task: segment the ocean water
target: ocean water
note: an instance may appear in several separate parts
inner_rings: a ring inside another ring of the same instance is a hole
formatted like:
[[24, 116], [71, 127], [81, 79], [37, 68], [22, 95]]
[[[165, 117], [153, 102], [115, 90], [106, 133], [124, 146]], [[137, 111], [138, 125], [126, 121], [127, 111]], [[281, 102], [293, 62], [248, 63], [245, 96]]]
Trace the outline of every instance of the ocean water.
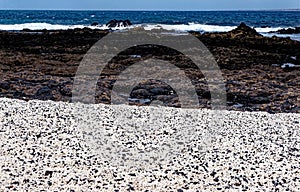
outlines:
[[[231, 30], [243, 22], [252, 27], [262, 34], [266, 34], [271, 31], [276, 31], [280, 29], [285, 28], [300, 26], [300, 11], [42, 11], [0, 10], [0, 30], [21, 30], [25, 28], [36, 30], [37, 29], [67, 29], [89, 27], [93, 28], [106, 29], [106, 23], [113, 19], [128, 19], [134, 24], [132, 27], [142, 26], [146, 29], [163, 28], [168, 30], [185, 31], [192, 30], [202, 32], [223, 32]], [[89, 26], [94, 22], [100, 23], [98, 27], [94, 27]], [[291, 35], [292, 38], [300, 38], [300, 35]]]

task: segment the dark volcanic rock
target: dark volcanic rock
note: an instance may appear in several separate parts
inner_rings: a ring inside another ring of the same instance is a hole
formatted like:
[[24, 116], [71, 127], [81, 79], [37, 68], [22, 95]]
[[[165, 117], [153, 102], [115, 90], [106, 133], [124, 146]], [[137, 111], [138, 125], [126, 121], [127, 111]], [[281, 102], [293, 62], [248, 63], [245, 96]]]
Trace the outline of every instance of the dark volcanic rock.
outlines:
[[132, 25], [132, 23], [128, 20], [115, 20], [115, 19], [110, 21], [105, 25], [108, 27], [127, 27]]
[[250, 101], [251, 102], [255, 104], [263, 104], [271, 102], [269, 101], [271, 100], [267, 97], [252, 97]]
[[52, 90], [50, 88], [46, 87], [43, 87], [41, 88], [36, 92], [35, 97], [36, 99], [45, 100], [53, 100], [54, 98], [53, 93], [52, 95]]
[[[206, 45], [214, 56], [220, 68], [226, 83], [228, 105], [226, 109], [237, 110], [279, 112], [300, 112], [300, 84], [299, 67], [291, 68], [283, 68], [282, 64], [292, 63], [296, 66], [300, 66], [300, 42], [285, 38], [274, 37], [270, 38], [259, 35], [255, 30], [242, 23], [238, 28], [227, 33], [191, 33]], [[63, 101], [67, 102], [71, 101], [73, 80], [80, 62], [92, 45], [108, 34], [108, 31], [94, 30], [86, 28], [61, 31], [22, 31], [17, 33], [0, 31], [0, 53], [1, 57], [0, 64], [0, 96], [27, 100], [32, 99]], [[204, 75], [195, 66], [192, 61], [172, 49], [151, 45], [144, 45], [131, 48], [121, 53], [111, 61], [105, 71], [100, 75], [95, 96], [96, 103], [110, 103], [111, 90], [119, 74], [129, 66], [140, 61], [151, 58], [163, 59], [179, 67], [191, 80], [196, 89], [201, 107], [210, 107], [209, 101], [211, 97]], [[148, 105], [152, 102], [159, 101], [169, 107], [180, 107], [180, 102], [175, 90], [161, 82], [152, 81], [143, 82], [133, 90], [130, 96], [132, 103], [139, 105]], [[111, 25], [119, 26], [116, 19]], [[137, 54], [141, 57], [131, 57]], [[166, 72], [166, 75], [173, 72]]]
[[0, 82], [0, 88], [7, 90], [10, 88], [10, 83], [8, 82], [2, 81], [4, 82]]
[[275, 32], [269, 32], [271, 33], [286, 34], [300, 34], [300, 27], [296, 27], [294, 28], [282, 29]]
[[263, 36], [261, 35], [257, 32], [256, 31], [256, 30], [248, 26], [244, 23], [241, 23], [237, 28], [229, 32], [230, 33], [235, 35], [236, 36], [238, 35], [249, 36], [247, 37], [252, 36]]
[[131, 97], [140, 98], [148, 98], [154, 95], [152, 94], [147, 90], [145, 89], [136, 89], [135, 91], [134, 89], [130, 95]]
[[90, 25], [93, 26], [98, 26], [100, 24], [96, 22], [94, 22]]
[[61, 94], [64, 96], [66, 96], [71, 97], [72, 95], [72, 85], [66, 85], [61, 88], [60, 89]]
[[170, 90], [166, 87], [157, 87], [150, 89], [150, 92], [156, 95], [169, 95], [170, 94]]
[[[265, 37], [261, 35], [251, 28], [242, 23], [239, 27], [227, 33], [211, 33], [199, 34], [195, 33], [194, 35], [200, 39], [210, 50], [213, 53], [221, 68], [232, 69], [243, 69], [248, 68], [255, 64], [266, 65], [289, 63], [300, 64], [299, 55], [300, 57], [300, 42], [292, 40], [288, 38], [281, 38], [274, 36], [271, 38]], [[292, 56], [298, 58], [292, 61], [289, 58]]]
[[56, 88], [59, 84], [59, 83], [53, 80], [49, 80], [48, 83], [48, 85], [47, 86], [52, 89], [52, 88]]

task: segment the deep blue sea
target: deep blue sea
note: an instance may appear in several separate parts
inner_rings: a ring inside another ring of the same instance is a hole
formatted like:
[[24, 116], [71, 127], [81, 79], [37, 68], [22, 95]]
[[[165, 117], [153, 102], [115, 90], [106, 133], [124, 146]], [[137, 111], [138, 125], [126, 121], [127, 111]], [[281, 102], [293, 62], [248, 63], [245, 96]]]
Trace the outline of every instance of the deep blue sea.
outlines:
[[214, 32], [228, 31], [236, 27], [242, 22], [244, 22], [248, 25], [255, 28], [259, 33], [265, 33], [283, 28], [300, 26], [300, 11], [42, 11], [0, 10], [0, 30], [22, 30], [23, 28], [34, 29], [58, 29], [81, 28], [88, 26], [95, 22], [99, 23], [99, 26], [93, 28], [98, 28], [103, 29], [108, 28], [104, 25], [112, 19], [128, 19], [136, 26], [141, 26], [147, 29], [158, 28], [162, 28], [171, 30], [184, 31], [193, 30], [203, 32]]

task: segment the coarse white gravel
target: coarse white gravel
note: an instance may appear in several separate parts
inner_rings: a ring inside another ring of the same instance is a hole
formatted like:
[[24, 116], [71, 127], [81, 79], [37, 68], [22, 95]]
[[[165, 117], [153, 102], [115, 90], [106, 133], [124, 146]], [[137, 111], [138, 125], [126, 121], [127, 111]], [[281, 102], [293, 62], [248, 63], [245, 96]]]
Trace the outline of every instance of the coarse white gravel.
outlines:
[[[0, 191], [296, 191], [300, 191], [300, 114], [270, 114], [262, 112], [243, 112], [221, 111], [221, 118], [213, 124], [210, 110], [198, 110], [157, 107], [145, 107], [97, 105], [88, 105], [46, 101], [23, 101], [0, 98]], [[147, 163], [147, 157], [156, 155], [162, 160]], [[136, 152], [151, 151], [145, 156], [138, 156]], [[166, 150], [159, 150], [163, 142], [168, 143]], [[124, 159], [117, 156], [128, 149]]]

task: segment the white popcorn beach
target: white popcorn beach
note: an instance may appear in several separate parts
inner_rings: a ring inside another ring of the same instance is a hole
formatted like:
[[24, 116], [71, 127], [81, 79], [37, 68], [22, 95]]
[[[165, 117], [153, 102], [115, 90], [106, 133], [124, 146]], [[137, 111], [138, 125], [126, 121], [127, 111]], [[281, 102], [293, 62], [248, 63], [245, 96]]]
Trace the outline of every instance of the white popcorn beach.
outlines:
[[[97, 145], [95, 150], [77, 124], [89, 115], [91, 120], [99, 122], [97, 129], [107, 130], [107, 137], [124, 149], [129, 149], [141, 151], [148, 147], [159, 143], [158, 139], [167, 138], [179, 131], [175, 126], [183, 127], [182, 119], [186, 119], [184, 128], [195, 127], [200, 133], [208, 127], [209, 120], [204, 117], [209, 114], [211, 110], [192, 110], [156, 107], [142, 107], [119, 105], [90, 105], [43, 101], [25, 101], [0, 98], [0, 191], [296, 191], [300, 191], [300, 114], [270, 114], [263, 112], [244, 112], [222, 111], [223, 117], [215, 126], [223, 127], [212, 136], [209, 146], [202, 146], [207, 150], [197, 147], [197, 140], [192, 140], [180, 150], [159, 162], [147, 166], [147, 161], [136, 161], [136, 165], [132, 162], [113, 161], [114, 154], [109, 157], [108, 149]], [[118, 114], [126, 114], [123, 118], [132, 119], [132, 129], [138, 128], [140, 122], [148, 122], [150, 113], [166, 114], [165, 121], [155, 127], [146, 134], [142, 133], [125, 134], [130, 124], [120, 123], [115, 126], [112, 120], [116, 117], [112, 111], [122, 111]], [[167, 122], [167, 116], [174, 118]], [[130, 140], [135, 136], [141, 136], [137, 139]], [[108, 155], [108, 159], [103, 159], [104, 154]], [[80, 125], [88, 125], [88, 121]], [[87, 116], [86, 111], [91, 111]]]

